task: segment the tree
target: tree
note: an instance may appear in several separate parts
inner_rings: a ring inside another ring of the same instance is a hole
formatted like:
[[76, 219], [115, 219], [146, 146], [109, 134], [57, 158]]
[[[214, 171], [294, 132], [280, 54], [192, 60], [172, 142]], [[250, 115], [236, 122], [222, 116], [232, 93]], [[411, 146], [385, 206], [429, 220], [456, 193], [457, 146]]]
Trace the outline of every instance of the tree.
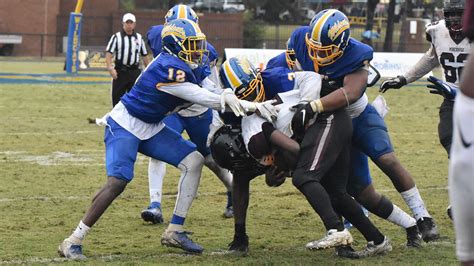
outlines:
[[413, 4], [411, 0], [405, 0], [405, 4], [402, 11], [400, 21], [402, 25], [399, 43], [398, 52], [404, 52], [405, 50], [405, 44], [407, 40], [407, 36], [406, 31], [407, 33], [409, 25], [407, 22], [407, 17], [410, 17], [412, 14]]
[[265, 10], [265, 14], [264, 19], [267, 21], [271, 22], [278, 21], [280, 13], [286, 11], [284, 10], [288, 10], [293, 20], [300, 20], [301, 16], [297, 8], [296, 1], [294, 0], [287, 1], [285, 0], [263, 0], [260, 2], [265, 2], [261, 5]]
[[394, 26], [395, 12], [395, 8], [396, 0], [391, 0], [389, 1], [388, 12], [387, 25], [384, 43], [383, 50], [385, 52], [391, 52], [393, 49], [393, 34]]
[[[367, 3], [367, 10], [366, 23], [365, 30], [368, 31], [372, 32], [373, 31], [374, 19], [374, 15], [376, 7], [379, 2], [379, 0], [368, 0]], [[367, 44], [372, 45], [372, 38], [365, 40], [367, 42]]]

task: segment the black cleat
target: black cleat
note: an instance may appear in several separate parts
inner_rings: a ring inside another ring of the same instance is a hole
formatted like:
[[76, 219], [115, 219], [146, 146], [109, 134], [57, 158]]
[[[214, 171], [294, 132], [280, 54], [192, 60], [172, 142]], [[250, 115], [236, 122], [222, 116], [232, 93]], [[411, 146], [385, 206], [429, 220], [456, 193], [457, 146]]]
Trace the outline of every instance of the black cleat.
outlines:
[[447, 211], [446, 209], [448, 217], [452, 220], [453, 220], [452, 213], [452, 207], [450, 204], [447, 208]]
[[417, 248], [421, 248], [422, 238], [420, 231], [418, 229], [417, 225], [414, 225], [414, 226], [407, 228], [406, 229], [407, 237], [407, 241], [406, 246], [408, 247]]
[[228, 251], [231, 253], [237, 254], [240, 255], [245, 256], [248, 254], [249, 248], [248, 249], [249, 244], [248, 237], [247, 235], [241, 236], [234, 235], [234, 239], [233, 240], [229, 245]]
[[336, 253], [336, 255], [340, 257], [356, 259], [359, 258], [357, 255], [356, 251], [353, 249], [351, 245], [343, 245], [335, 247]]
[[417, 225], [422, 235], [423, 241], [428, 242], [436, 240], [440, 238], [440, 236], [436, 225], [431, 217], [424, 217], [417, 220]]

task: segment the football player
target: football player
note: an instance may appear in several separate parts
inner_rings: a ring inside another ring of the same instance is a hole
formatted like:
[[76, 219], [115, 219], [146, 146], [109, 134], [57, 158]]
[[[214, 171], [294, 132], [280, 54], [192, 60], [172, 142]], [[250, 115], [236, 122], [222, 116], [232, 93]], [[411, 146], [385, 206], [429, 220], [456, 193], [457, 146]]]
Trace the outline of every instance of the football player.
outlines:
[[[360, 134], [355, 134], [352, 139], [351, 156], [351, 164], [347, 190], [358, 202], [378, 216], [402, 227], [407, 231], [407, 247], [421, 247], [421, 237], [415, 220], [387, 198], [376, 191], [370, 174], [367, 155], [361, 151], [360, 146], [365, 147], [367, 142], [372, 141], [372, 139], [377, 140], [374, 136], [384, 136], [386, 130], [383, 121], [380, 122], [381, 118], [375, 113], [373, 108], [368, 102], [365, 92], [361, 99], [352, 104], [347, 107], [352, 118], [353, 130]], [[267, 66], [266, 72], [273, 67], [286, 67], [296, 69], [302, 68], [296, 57], [293, 46], [295, 40], [302, 40], [308, 31], [309, 27], [303, 26], [296, 29], [292, 34], [289, 40], [286, 53], [285, 61], [273, 58]], [[373, 128], [367, 126], [367, 118], [371, 121], [376, 121], [377, 126]], [[366, 134], [360, 133], [363, 129], [371, 133], [363, 138], [359, 137]], [[281, 55], [276, 56], [281, 58]], [[376, 132], [382, 130], [382, 132]]]
[[[242, 132], [243, 142], [252, 158], [256, 159], [260, 165], [268, 166], [272, 164], [273, 159], [287, 162], [288, 169], [277, 169], [281, 164], [268, 170], [266, 176], [267, 185], [280, 185], [284, 179], [277, 177], [276, 183], [270, 184], [275, 179], [272, 174], [283, 176], [282, 170], [296, 169], [300, 148], [297, 142], [289, 138], [293, 135], [290, 127], [293, 114], [288, 108], [296, 104], [301, 100], [306, 101], [319, 98], [319, 89], [321, 85], [321, 77], [313, 72], [293, 72], [286, 68], [272, 68], [259, 73], [247, 70], [249, 63], [242, 63], [242, 61], [232, 58], [222, 64], [221, 73], [222, 83], [234, 89], [238, 97], [242, 99], [262, 101], [264, 97], [274, 97], [278, 92], [277, 101], [282, 102], [277, 120], [272, 123], [267, 122], [253, 115], [242, 119]], [[350, 244], [352, 237], [339, 219], [334, 224], [327, 212], [336, 215], [330, 201], [323, 201], [331, 195], [333, 202], [344, 201], [344, 205], [349, 206], [355, 202], [352, 197], [346, 197], [345, 186], [340, 190], [334, 187], [332, 181], [342, 177], [338, 175], [331, 176], [326, 173], [334, 173], [334, 167], [329, 166], [325, 169], [317, 170], [316, 175], [320, 175], [324, 189], [318, 192], [319, 201], [327, 203], [326, 207], [320, 204], [315, 210], [321, 217], [329, 233], [325, 238], [319, 241], [312, 242], [310, 248], [318, 249]], [[245, 230], [245, 220], [249, 198], [249, 181], [260, 173], [234, 167], [234, 197], [235, 225], [234, 240], [229, 246], [230, 251], [248, 252], [248, 237]], [[355, 213], [337, 205], [339, 211], [347, 215], [358, 227], [363, 223], [365, 227], [360, 230], [369, 241], [374, 241], [378, 231], [362, 213]], [[327, 128], [326, 117], [321, 119], [316, 119], [317, 128]], [[299, 160], [305, 160], [302, 155]], [[347, 253], [339, 255], [350, 255], [355, 256]], [[263, 90], [266, 93], [257, 93]], [[259, 169], [257, 166], [250, 169]], [[261, 95], [259, 98], [254, 95]]]
[[197, 192], [204, 159], [192, 142], [184, 140], [180, 134], [166, 126], [162, 121], [166, 116], [196, 103], [218, 110], [228, 106], [237, 115], [245, 115], [246, 111], [254, 112], [259, 108], [262, 115], [272, 116], [272, 105], [261, 108], [264, 104], [258, 104], [239, 100], [231, 90], [221, 90], [221, 96], [199, 86], [201, 81], [193, 70], [200, 66], [206, 52], [206, 37], [195, 22], [184, 19], [177, 19], [164, 26], [162, 33], [163, 51], [148, 66], [131, 89], [112, 110], [106, 119], [107, 126], [105, 133], [107, 182], [94, 197], [90, 207], [73, 233], [59, 245], [59, 254], [69, 259], [85, 259], [82, 250], [82, 243], [87, 233], [117, 196], [121, 193], [133, 178], [135, 160], [138, 152], [173, 165], [181, 170], [176, 203], [171, 221], [161, 238], [162, 245], [179, 248], [192, 253], [201, 253], [204, 249], [188, 237], [189, 232], [183, 230], [186, 215]]
[[[353, 160], [363, 162], [365, 155], [369, 156], [375, 163], [390, 179], [414, 214], [419, 229], [425, 241], [431, 241], [439, 237], [436, 225], [428, 212], [411, 175], [402, 165], [394, 153], [385, 123], [374, 107], [369, 104], [367, 96], [364, 92], [367, 86], [368, 64], [373, 56], [372, 48], [350, 37], [350, 31], [340, 36], [338, 44], [332, 41], [330, 36], [321, 33], [333, 34], [346, 28], [349, 29], [349, 24], [341, 23], [342, 19], [336, 21], [329, 27], [321, 24], [324, 19], [329, 20], [328, 16], [333, 17], [331, 13], [324, 11], [326, 16], [320, 14], [313, 19], [309, 32], [298, 34], [295, 39], [294, 46], [296, 56], [304, 71], [315, 71], [326, 77], [323, 83], [327, 83], [334, 91], [326, 96], [322, 96], [319, 102], [308, 103], [303, 110], [308, 114], [315, 114], [336, 109], [344, 106], [348, 106], [348, 111], [351, 116], [354, 129], [352, 138], [355, 145], [352, 150], [352, 155], [357, 157]], [[351, 178], [350, 181], [362, 181], [362, 188], [370, 183], [366, 164], [352, 164], [363, 168], [353, 169], [352, 173], [359, 174], [364, 177], [360, 179]], [[417, 233], [412, 226], [410, 221], [406, 219], [404, 228], [412, 228], [408, 233], [415, 239]], [[382, 199], [379, 203], [389, 207], [388, 202]], [[370, 202], [361, 194], [358, 200]], [[319, 24], [314, 21], [320, 17], [324, 17]], [[384, 216], [388, 216], [387, 212]]]
[[[443, 9], [444, 19], [429, 24], [426, 29], [426, 40], [431, 43], [430, 48], [416, 64], [404, 74], [387, 80], [382, 83], [380, 88], [381, 92], [385, 92], [389, 89], [399, 89], [404, 86], [417, 80], [427, 74], [434, 68], [441, 64], [444, 74], [442, 79], [452, 85], [459, 86], [460, 78], [464, 65], [469, 55], [470, 49], [473, 45], [468, 39], [463, 32], [462, 15], [464, 10], [465, 0], [445, 0]], [[445, 97], [440, 107], [439, 116], [438, 132], [439, 140], [449, 156], [451, 148], [453, 127], [452, 115], [456, 90], [436, 90], [442, 87], [436, 87], [430, 92]], [[450, 209], [448, 206], [448, 215], [450, 215]]]
[[[453, 221], [456, 234], [456, 251], [458, 259], [463, 265], [474, 265], [474, 230], [472, 223], [474, 216], [474, 176], [474, 162], [473, 164], [474, 153], [474, 57], [470, 56], [466, 63], [460, 83], [460, 91], [457, 96], [454, 106], [453, 121], [453, 140], [451, 152], [449, 175], [449, 195], [453, 211]], [[464, 14], [463, 27], [468, 39], [474, 42], [474, 1], [467, 1], [466, 9]], [[471, 47], [470, 53], [474, 52], [474, 47]]]
[[[231, 194], [232, 184], [232, 176], [230, 172], [220, 167], [213, 161], [209, 148], [206, 144], [207, 137], [209, 133], [209, 125], [212, 120], [212, 110], [206, 107], [196, 104], [168, 116], [162, 122], [179, 133], [186, 131], [190, 139], [197, 147], [198, 151], [202, 154], [205, 159], [205, 165], [214, 172], [227, 188], [227, 202], [223, 216], [229, 218], [233, 216]], [[150, 201], [149, 206], [141, 212], [142, 219], [153, 223], [162, 223], [163, 219], [161, 205], [163, 180], [166, 173], [166, 163], [150, 158], [148, 170]], [[198, 17], [192, 8], [182, 4], [178, 4], [169, 10], [165, 17], [165, 24], [177, 19], [188, 19], [198, 23]], [[202, 75], [207, 76], [216, 84], [219, 84], [217, 74], [212, 75], [212, 73], [217, 73], [216, 65], [218, 58], [217, 52], [211, 44], [207, 41], [207, 47], [209, 54], [207, 64], [201, 68]], [[162, 51], [161, 34], [164, 25], [157, 25], [151, 27], [147, 34], [148, 43], [152, 50], [155, 58]]]

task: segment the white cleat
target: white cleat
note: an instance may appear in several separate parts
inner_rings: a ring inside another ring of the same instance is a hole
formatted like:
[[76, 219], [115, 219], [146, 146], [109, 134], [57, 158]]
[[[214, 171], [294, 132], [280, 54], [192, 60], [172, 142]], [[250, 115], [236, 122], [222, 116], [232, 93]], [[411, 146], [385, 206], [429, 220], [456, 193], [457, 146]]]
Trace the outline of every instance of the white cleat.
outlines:
[[66, 238], [59, 246], [58, 249], [58, 254], [62, 257], [63, 257], [74, 260], [85, 260], [86, 256], [83, 255], [82, 250], [82, 245], [75, 244]]
[[319, 240], [313, 241], [306, 244], [306, 248], [311, 250], [318, 249], [325, 249], [339, 246], [343, 245], [347, 245], [351, 244], [353, 240], [352, 236], [349, 231], [345, 229], [342, 231], [338, 231], [335, 229], [330, 229], [327, 233], [325, 237]]
[[356, 256], [356, 258], [362, 258], [369, 257], [377, 255], [382, 255], [392, 251], [392, 249], [391, 242], [389, 238], [385, 237], [383, 242], [377, 245], [375, 245], [373, 241], [369, 242], [364, 250], [355, 252]]

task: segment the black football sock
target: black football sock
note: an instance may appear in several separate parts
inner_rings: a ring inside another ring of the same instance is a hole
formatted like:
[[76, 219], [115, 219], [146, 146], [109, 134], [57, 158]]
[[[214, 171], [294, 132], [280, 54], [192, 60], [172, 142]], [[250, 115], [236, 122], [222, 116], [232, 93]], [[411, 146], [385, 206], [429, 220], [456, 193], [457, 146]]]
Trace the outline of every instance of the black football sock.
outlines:
[[384, 241], [384, 237], [371, 221], [365, 216], [361, 207], [349, 194], [345, 193], [344, 194], [338, 195], [338, 197], [333, 203], [337, 211], [340, 213], [361, 232], [364, 237], [368, 242], [373, 241], [377, 245]]
[[318, 182], [308, 182], [299, 187], [298, 188], [306, 198], [312, 207], [320, 217], [324, 224], [327, 230], [332, 229], [336, 229], [339, 231], [345, 230], [343, 224], [336, 213], [332, 207], [331, 202], [329, 196], [323, 186]]

